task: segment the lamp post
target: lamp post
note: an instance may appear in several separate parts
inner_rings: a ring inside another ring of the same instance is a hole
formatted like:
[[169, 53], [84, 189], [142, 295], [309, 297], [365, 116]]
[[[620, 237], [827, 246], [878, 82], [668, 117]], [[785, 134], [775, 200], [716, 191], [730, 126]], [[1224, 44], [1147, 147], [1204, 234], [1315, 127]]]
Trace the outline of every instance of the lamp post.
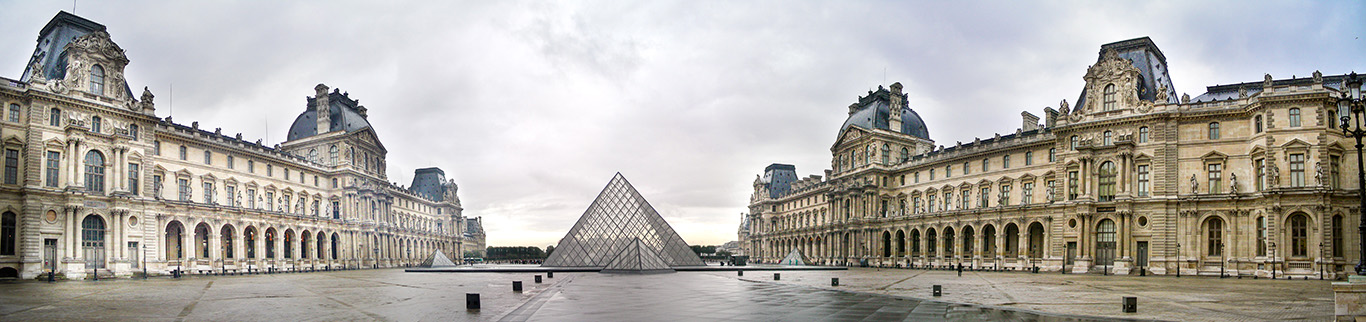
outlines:
[[142, 247], [144, 254], [142, 254], [143, 264], [142, 266], [144, 279], [148, 279], [147, 270], [146, 250], [148, 246], [145, 244], [143, 244]]
[[1269, 242], [1268, 244], [1272, 251], [1271, 266], [1271, 279], [1275, 280], [1276, 276], [1276, 261], [1277, 251], [1275, 242]]
[[1177, 251], [1176, 258], [1177, 263], [1176, 268], [1176, 276], [1177, 278], [1181, 277], [1181, 254], [1180, 250], [1181, 244], [1177, 242], [1176, 247], [1176, 253]]
[[[1363, 122], [1364, 112], [1361, 90], [1362, 82], [1354, 71], [1343, 82], [1344, 95], [1337, 100], [1339, 111], [1347, 110], [1348, 114], [1341, 116], [1343, 133], [1356, 139], [1356, 144], [1358, 167], [1358, 186], [1361, 213], [1366, 214], [1366, 189], [1362, 189], [1361, 185], [1366, 183], [1366, 169], [1363, 169], [1362, 151], [1363, 145], [1363, 138], [1366, 134]], [[1357, 275], [1366, 275], [1366, 262], [1362, 261], [1366, 258], [1366, 216], [1360, 216], [1360, 222], [1358, 228], [1360, 246], [1360, 254], [1355, 270]], [[1355, 122], [1351, 119], [1355, 115]]]
[[379, 261], [378, 254], [378, 248], [374, 248], [373, 251], [375, 255], [374, 258], [374, 268], [377, 269], [378, 269], [378, 259]]

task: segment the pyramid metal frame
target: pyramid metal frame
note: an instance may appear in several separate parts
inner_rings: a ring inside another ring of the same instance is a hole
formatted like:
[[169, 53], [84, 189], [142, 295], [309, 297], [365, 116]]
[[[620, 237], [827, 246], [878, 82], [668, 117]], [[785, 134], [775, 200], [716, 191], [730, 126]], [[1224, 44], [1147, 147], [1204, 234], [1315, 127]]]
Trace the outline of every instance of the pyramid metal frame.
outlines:
[[441, 250], [436, 250], [432, 255], [418, 266], [421, 267], [434, 268], [443, 267], [453, 267], [457, 266], [454, 262], [449, 259]]
[[634, 238], [624, 247], [612, 259], [600, 272], [603, 273], [670, 273], [675, 271], [667, 264], [654, 252], [647, 247], [643, 246], [640, 238]]
[[654, 253], [670, 267], [687, 266], [705, 266], [702, 260], [659, 214], [620, 173], [616, 173], [567, 234], [560, 241], [555, 250], [542, 265], [546, 267], [605, 267], [635, 239], [639, 239], [641, 247], [647, 248]]

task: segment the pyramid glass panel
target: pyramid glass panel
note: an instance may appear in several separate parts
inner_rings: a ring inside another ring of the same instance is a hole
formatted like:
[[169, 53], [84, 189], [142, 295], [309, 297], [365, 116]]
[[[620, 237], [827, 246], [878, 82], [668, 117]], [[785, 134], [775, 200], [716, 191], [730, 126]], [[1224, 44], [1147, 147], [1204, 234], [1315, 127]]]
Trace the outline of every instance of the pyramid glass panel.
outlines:
[[634, 188], [621, 174], [617, 173], [560, 242], [556, 249], [542, 265], [548, 267], [605, 267], [627, 248], [635, 244], [647, 251], [669, 267], [684, 266], [705, 266], [701, 260], [648, 202]]

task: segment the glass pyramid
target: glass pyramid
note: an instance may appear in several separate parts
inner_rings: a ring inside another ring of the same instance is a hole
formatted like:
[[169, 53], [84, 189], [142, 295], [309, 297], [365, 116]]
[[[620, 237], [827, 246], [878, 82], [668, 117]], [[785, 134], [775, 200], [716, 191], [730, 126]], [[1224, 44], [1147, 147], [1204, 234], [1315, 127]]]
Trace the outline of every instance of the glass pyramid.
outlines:
[[638, 241], [640, 247], [655, 253], [668, 267], [705, 265], [686, 243], [622, 175], [618, 172], [601, 192], [542, 265], [546, 267], [606, 267], [625, 248]]
[[782, 265], [787, 265], [802, 266], [807, 265], [808, 261], [798, 248], [794, 248], [786, 255], [787, 256], [778, 263]]
[[426, 267], [430, 268], [437, 267], [453, 267], [457, 265], [452, 262], [442, 251], [436, 250], [431, 257], [426, 260], [420, 264], [420, 267]]
[[640, 239], [634, 239], [616, 255], [612, 259], [600, 273], [668, 273], [675, 272], [659, 256], [647, 247], [644, 247]]

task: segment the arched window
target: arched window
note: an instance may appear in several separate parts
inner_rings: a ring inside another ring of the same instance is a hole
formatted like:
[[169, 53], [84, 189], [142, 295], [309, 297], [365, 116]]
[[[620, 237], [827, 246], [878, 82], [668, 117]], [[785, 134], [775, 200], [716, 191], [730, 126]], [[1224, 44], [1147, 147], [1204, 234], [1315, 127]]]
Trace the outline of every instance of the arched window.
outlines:
[[1297, 213], [1290, 217], [1291, 248], [1292, 256], [1299, 257], [1307, 256], [1308, 236], [1307, 225], [1308, 217], [1301, 213]]
[[1074, 135], [1070, 137], [1070, 146], [1071, 150], [1075, 151], [1077, 149], [1079, 142], [1079, 137], [1075, 135]]
[[904, 162], [908, 161], [909, 157], [909, 152], [907, 148], [903, 147], [901, 150], [900, 157], [900, 162]]
[[971, 257], [973, 252], [974, 244], [974, 229], [970, 226], [965, 226], [962, 230], [962, 254], [965, 256]]
[[179, 147], [179, 154], [180, 160], [187, 160], [188, 156], [188, 152], [187, 147], [183, 145]]
[[167, 225], [165, 236], [166, 242], [165, 249], [166, 253], [165, 255], [167, 259], [183, 259], [183, 235], [184, 231], [183, 226], [179, 221], [173, 221]]
[[300, 253], [300, 259], [309, 259], [309, 247], [311, 235], [308, 231], [303, 231], [300, 235], [300, 245], [299, 249]]
[[1149, 133], [1150, 131], [1148, 127], [1144, 126], [1139, 128], [1138, 142], [1141, 143], [1147, 143], [1149, 139]]
[[1299, 108], [1290, 108], [1289, 111], [1289, 127], [1301, 127], [1301, 114]]
[[17, 235], [17, 216], [12, 212], [7, 211], [0, 215], [0, 255], [16, 255]]
[[1026, 166], [1031, 165], [1034, 163], [1032, 161], [1033, 157], [1033, 152], [1031, 151], [1026, 151], [1025, 156], [1025, 164]]
[[291, 228], [290, 230], [286, 230], [283, 242], [284, 242], [283, 246], [284, 250], [283, 255], [285, 259], [289, 259], [293, 258], [293, 245], [295, 242], [294, 233]]
[[1103, 146], [1108, 146], [1112, 144], [1112, 137], [1113, 135], [1111, 131], [1107, 131], [1103, 132]]
[[1254, 133], [1261, 133], [1263, 130], [1263, 119], [1261, 115], [1257, 115], [1255, 116], [1254, 117]]
[[1029, 243], [1028, 248], [1028, 257], [1038, 259], [1043, 257], [1044, 234], [1045, 234], [1042, 224], [1035, 222], [1029, 225], [1028, 234], [1029, 234], [1027, 238]]
[[276, 258], [275, 251], [276, 236], [276, 232], [274, 228], [267, 228], [265, 235], [265, 251], [267, 259], [272, 259]]
[[889, 145], [885, 144], [884, 144], [880, 152], [881, 152], [881, 163], [885, 165], [890, 164], [890, 149]]
[[1208, 124], [1208, 139], [1214, 140], [1220, 138], [1220, 124], [1217, 122], [1213, 122]]
[[1098, 197], [1099, 201], [1113, 201], [1115, 196], [1116, 168], [1113, 162], [1109, 161], [1105, 161], [1100, 165], [1098, 173]]
[[935, 257], [937, 253], [937, 235], [935, 229], [931, 228], [927, 229], [926, 238], [926, 251], [929, 257]]
[[1019, 231], [1018, 227], [1014, 223], [1010, 223], [1005, 226], [1005, 234], [1004, 247], [1005, 257], [1010, 258], [1016, 257], [1018, 252]]
[[1343, 257], [1344, 252], [1343, 251], [1344, 246], [1343, 241], [1343, 217], [1340, 215], [1333, 215], [1331, 223], [1331, 245], [1333, 257]]
[[87, 192], [100, 193], [104, 193], [104, 180], [105, 160], [102, 154], [95, 150], [91, 150], [86, 154], [85, 161], [85, 187]]
[[223, 258], [228, 259], [235, 258], [234, 253], [234, 230], [232, 225], [224, 225], [221, 230], [220, 235], [220, 243], [221, 247], [220, 252]]
[[97, 64], [91, 67], [90, 72], [89, 86], [91, 94], [104, 95], [105, 72], [104, 68]]
[[1109, 219], [1104, 219], [1097, 225], [1097, 235], [1095, 248], [1097, 256], [1097, 265], [1113, 265], [1116, 244], [1115, 223]]
[[316, 149], [310, 149], [308, 153], [307, 158], [310, 162], [319, 162], [322, 161], [318, 159], [318, 153]]
[[61, 110], [56, 108], [51, 108], [49, 115], [50, 121], [49, 125], [58, 127], [62, 125], [60, 123], [61, 117]]
[[105, 268], [105, 238], [106, 226], [103, 219], [100, 216], [91, 214], [85, 217], [82, 223], [81, 242], [86, 262], [88, 268], [98, 269]]
[[329, 149], [329, 165], [333, 166], [337, 165], [338, 157], [338, 147], [335, 145], [331, 145]]
[[909, 239], [910, 247], [910, 251], [912, 256], [919, 256], [921, 251], [920, 246], [920, 234], [919, 230], [912, 230], [910, 236], [910, 241]]
[[339, 245], [339, 236], [337, 233], [333, 233], [331, 239], [331, 249], [330, 247], [331, 255], [331, 259], [335, 260], [339, 259], [338, 253]]
[[94, 116], [91, 120], [91, 126], [90, 128], [92, 132], [97, 133], [101, 133], [102, 131], [102, 120], [99, 116]]
[[1103, 93], [1103, 111], [1110, 111], [1115, 109], [1116, 105], [1116, 88], [1114, 84], [1109, 84], [1105, 86]]
[[944, 237], [943, 247], [945, 256], [955, 256], [954, 244], [955, 240], [955, 235], [954, 231], [952, 227], [948, 227], [944, 229], [943, 235]]
[[206, 259], [210, 258], [209, 237], [209, 229], [206, 223], [201, 223], [196, 226], [195, 235], [195, 249], [196, 257], [202, 259]]
[[246, 259], [255, 259], [256, 257], [255, 247], [256, 243], [256, 231], [254, 227], [248, 227], [244, 233], [244, 248], [246, 255]]
[[317, 233], [316, 243], [315, 256], [319, 259], [326, 259], [326, 253], [324, 252], [326, 244], [327, 236], [321, 231]]
[[1224, 244], [1222, 237], [1223, 221], [1217, 217], [1212, 217], [1207, 220], [1205, 231], [1207, 242], [1207, 247], [1206, 252], [1208, 256], [1222, 256]]

